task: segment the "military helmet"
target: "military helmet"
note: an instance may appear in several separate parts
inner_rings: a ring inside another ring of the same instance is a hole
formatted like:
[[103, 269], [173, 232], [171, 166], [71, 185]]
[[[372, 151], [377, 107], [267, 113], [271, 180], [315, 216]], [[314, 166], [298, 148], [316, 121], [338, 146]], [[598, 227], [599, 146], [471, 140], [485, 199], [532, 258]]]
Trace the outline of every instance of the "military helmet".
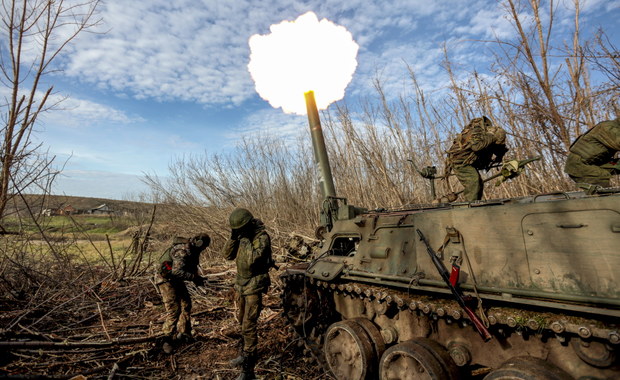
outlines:
[[254, 218], [250, 211], [244, 208], [235, 208], [230, 215], [229, 219], [230, 227], [233, 229], [240, 229], [246, 225]]
[[490, 119], [485, 116], [480, 117], [472, 119], [470, 122], [470, 125], [475, 126], [479, 126], [483, 128], [488, 128], [492, 126], [492, 121], [491, 123]]
[[195, 247], [200, 249], [204, 249], [209, 246], [211, 240], [209, 235], [206, 233], [200, 233], [189, 240], [190, 244]]

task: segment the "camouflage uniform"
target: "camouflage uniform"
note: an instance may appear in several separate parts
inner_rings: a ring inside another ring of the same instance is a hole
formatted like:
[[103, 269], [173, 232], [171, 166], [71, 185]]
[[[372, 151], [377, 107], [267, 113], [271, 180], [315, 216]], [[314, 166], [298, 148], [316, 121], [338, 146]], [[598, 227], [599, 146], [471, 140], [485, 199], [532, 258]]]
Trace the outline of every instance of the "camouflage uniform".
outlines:
[[224, 255], [227, 260], [236, 260], [237, 272], [235, 287], [238, 293], [239, 308], [237, 317], [240, 324], [244, 342], [244, 352], [254, 352], [257, 346], [257, 322], [262, 306], [262, 294], [267, 292], [270, 282], [270, 278], [268, 272], [272, 262], [270, 238], [265, 229], [264, 224], [255, 218], [247, 233], [230, 239], [224, 247]]
[[[262, 294], [267, 292], [270, 285], [269, 269], [273, 264], [270, 237], [267, 233], [264, 224], [259, 220], [252, 217], [248, 210], [238, 209], [231, 214], [231, 227], [233, 227], [232, 235], [225, 245], [222, 253], [227, 260], [236, 260], [237, 274], [235, 284], [239, 309], [237, 318], [241, 326], [241, 332], [243, 339], [243, 354], [231, 363], [243, 365], [243, 371], [238, 379], [250, 379], [254, 377], [253, 370], [256, 358], [256, 351], [258, 342], [257, 331], [257, 323], [262, 307]], [[243, 222], [242, 228], [234, 229], [233, 214], [239, 210], [246, 212], [250, 219]]]
[[164, 252], [160, 259], [159, 267], [155, 276], [156, 284], [160, 291], [166, 311], [166, 316], [162, 331], [168, 337], [191, 337], [191, 323], [190, 316], [192, 305], [189, 293], [184, 281], [193, 281], [200, 285], [202, 278], [197, 274], [200, 254], [209, 243], [207, 234], [205, 236], [206, 242], [201, 241], [200, 247], [193, 244], [201, 235], [191, 239], [175, 238], [173, 245]]
[[565, 171], [573, 181], [580, 183], [586, 183], [606, 187], [610, 186], [611, 175], [616, 174], [620, 174], [620, 169], [617, 164], [613, 167], [614, 156], [620, 149], [620, 119], [616, 119], [611, 121], [604, 121], [596, 125], [585, 133], [578, 137], [571, 145], [565, 166]]
[[447, 152], [448, 156], [446, 163], [446, 177], [452, 170], [464, 188], [464, 198], [468, 201], [481, 200], [483, 193], [483, 182], [478, 170], [487, 169], [493, 164], [501, 162], [507, 150], [505, 143], [505, 138], [506, 132], [501, 128], [492, 126], [490, 120], [485, 117], [473, 119], [454, 140], [453, 144]]

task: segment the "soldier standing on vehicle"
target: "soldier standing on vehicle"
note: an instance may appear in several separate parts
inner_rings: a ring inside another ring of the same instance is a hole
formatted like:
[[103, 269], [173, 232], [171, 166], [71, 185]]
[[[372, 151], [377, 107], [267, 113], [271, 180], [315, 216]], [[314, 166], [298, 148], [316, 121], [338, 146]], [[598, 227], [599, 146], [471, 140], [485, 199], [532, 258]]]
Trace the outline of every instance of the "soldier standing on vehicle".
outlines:
[[481, 200], [483, 193], [483, 183], [479, 170], [489, 170], [493, 164], [502, 162], [504, 155], [507, 151], [506, 142], [506, 133], [504, 129], [493, 125], [487, 117], [483, 116], [472, 120], [454, 140], [453, 144], [447, 152], [445, 176], [446, 179], [452, 170], [464, 188], [464, 198], [468, 201]]
[[262, 294], [266, 293], [270, 285], [269, 268], [275, 265], [272, 259], [271, 241], [261, 220], [255, 218], [247, 209], [237, 208], [230, 214], [229, 221], [232, 230], [231, 237], [227, 242], [224, 248], [223, 253], [227, 260], [236, 260], [237, 273], [235, 287], [238, 294], [238, 312], [237, 317], [241, 327], [241, 332], [243, 339], [243, 346], [241, 355], [231, 361], [232, 366], [242, 366], [242, 372], [236, 380], [243, 380], [254, 379], [254, 368], [257, 357], [257, 323], [262, 307]]
[[604, 187], [609, 187], [611, 176], [620, 174], [620, 165], [615, 157], [616, 153], [620, 150], [620, 118], [615, 120], [605, 121], [599, 123], [585, 133], [579, 136], [571, 145], [565, 166], [565, 171], [574, 182], [578, 183], [582, 183]]
[[210, 243], [210, 238], [208, 234], [204, 233], [189, 239], [181, 237], [177, 237], [173, 240], [173, 244], [163, 254], [160, 259], [159, 267], [156, 273], [156, 284], [160, 291], [166, 311], [166, 317], [163, 325], [164, 341], [162, 348], [165, 353], [171, 353], [173, 349], [173, 344], [192, 341], [190, 316], [192, 303], [185, 281], [192, 281], [198, 286], [204, 286], [204, 281], [198, 273], [199, 258], [201, 253]]

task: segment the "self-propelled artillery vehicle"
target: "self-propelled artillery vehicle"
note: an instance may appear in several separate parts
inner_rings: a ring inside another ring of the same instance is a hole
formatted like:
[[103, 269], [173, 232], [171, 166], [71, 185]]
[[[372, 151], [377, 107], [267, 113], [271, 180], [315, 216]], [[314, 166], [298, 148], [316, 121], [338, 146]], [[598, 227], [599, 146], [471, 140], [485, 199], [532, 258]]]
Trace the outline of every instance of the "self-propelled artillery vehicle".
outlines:
[[325, 200], [322, 212], [323, 235], [320, 248], [312, 261], [288, 268], [282, 276], [284, 287], [282, 295], [284, 314], [318, 362], [338, 380], [385, 379], [601, 379], [620, 379], [619, 347], [620, 339], [620, 189], [607, 189], [591, 194], [583, 192], [564, 192], [509, 199], [408, 206], [387, 210], [367, 210], [348, 205], [345, 199], [335, 197], [317, 112], [312, 112], [311, 96], [308, 111], [316, 158], [322, 169], [322, 187]]

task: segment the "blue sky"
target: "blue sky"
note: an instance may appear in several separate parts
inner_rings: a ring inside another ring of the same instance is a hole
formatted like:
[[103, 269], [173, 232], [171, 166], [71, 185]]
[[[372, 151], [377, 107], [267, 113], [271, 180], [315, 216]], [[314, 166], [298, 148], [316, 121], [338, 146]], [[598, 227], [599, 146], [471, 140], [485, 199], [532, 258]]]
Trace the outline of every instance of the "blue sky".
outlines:
[[[379, 72], [386, 85], [387, 93], [398, 96], [407, 81], [405, 61], [414, 68], [423, 87], [432, 90], [445, 81], [440, 66], [443, 44], [447, 43], [452, 56], [462, 69], [483, 71], [489, 58], [484, 44], [475, 40], [492, 39], [494, 35], [509, 39], [515, 32], [503, 16], [501, 4], [493, 0], [395, 0], [391, 1], [343, 0], [314, 1], [274, 0], [270, 1], [168, 0], [129, 1], [123, 0], [104, 0], [99, 9], [103, 22], [96, 34], [82, 34], [56, 63], [63, 70], [46, 77], [47, 84], [54, 84], [56, 96], [67, 96], [61, 108], [46, 115], [37, 127], [37, 136], [61, 164], [66, 161], [62, 176], [57, 179], [53, 192], [61, 194], [123, 199], [148, 190], [139, 178], [145, 173], [166, 176], [168, 164], [183, 155], [224, 153], [231, 150], [242, 135], [266, 129], [277, 135], [307, 128], [306, 117], [286, 114], [273, 108], [258, 96], [247, 68], [249, 53], [248, 39], [254, 34], [267, 34], [271, 24], [294, 19], [308, 11], [346, 27], [359, 45], [358, 66], [344, 98], [349, 102], [371, 91], [373, 77]], [[620, 15], [620, 0], [588, 0], [582, 4], [582, 30], [587, 34], [602, 26], [618, 46], [617, 21]], [[566, 40], [570, 41], [573, 24], [570, 0], [560, 0], [560, 22], [556, 27], [566, 31]]]

